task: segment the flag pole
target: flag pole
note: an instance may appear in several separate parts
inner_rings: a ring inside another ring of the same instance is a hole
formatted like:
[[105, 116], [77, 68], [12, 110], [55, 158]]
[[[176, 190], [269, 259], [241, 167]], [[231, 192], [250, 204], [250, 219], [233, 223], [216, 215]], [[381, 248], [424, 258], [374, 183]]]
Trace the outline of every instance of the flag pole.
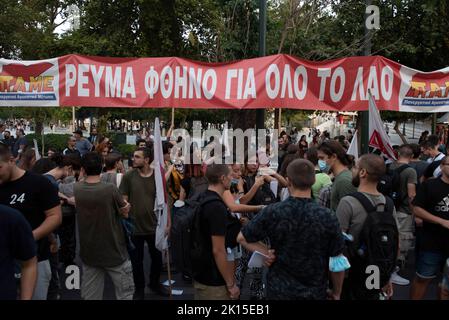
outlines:
[[170, 258], [170, 254], [169, 249], [168, 247], [165, 251], [166, 255], [167, 269], [168, 276], [169, 288], [169, 296], [171, 300], [173, 298], [172, 291], [172, 283], [171, 278], [172, 280], [171, 273]]
[[280, 106], [279, 111], [278, 126], [279, 133], [281, 131], [282, 131], [281, 125], [282, 123], [281, 119], [282, 115], [282, 109]]
[[171, 127], [174, 127], [175, 113], [175, 109], [176, 108], [172, 107], [171, 120]]

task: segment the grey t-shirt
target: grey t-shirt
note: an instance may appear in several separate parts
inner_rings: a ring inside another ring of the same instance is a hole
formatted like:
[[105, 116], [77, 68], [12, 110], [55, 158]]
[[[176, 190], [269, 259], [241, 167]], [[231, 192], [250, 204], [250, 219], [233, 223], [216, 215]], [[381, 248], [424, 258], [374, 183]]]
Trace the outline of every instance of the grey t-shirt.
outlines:
[[[340, 202], [336, 211], [337, 218], [340, 224], [342, 230], [354, 237], [354, 242], [357, 248], [358, 246], [360, 233], [363, 227], [363, 225], [367, 217], [367, 213], [360, 202], [355, 198], [351, 196], [347, 196], [342, 198]], [[378, 206], [378, 210], [380, 211], [384, 210], [384, 206], [386, 202], [385, 196], [381, 194], [377, 195], [367, 194], [369, 193], [363, 193], [372, 203], [375, 207]], [[393, 214], [395, 214], [395, 209], [393, 209]]]
[[[404, 169], [400, 174], [400, 192], [402, 199], [400, 207], [397, 209], [401, 212], [408, 214], [412, 214], [409, 204], [408, 189], [408, 184], [412, 184], [416, 185], [418, 181], [417, 178], [417, 173], [415, 169], [411, 167]], [[394, 163], [390, 165], [390, 170], [394, 170], [404, 165], [403, 163]]]
[[349, 194], [357, 191], [356, 187], [352, 183], [352, 174], [350, 170], [346, 169], [336, 176], [332, 185], [331, 192], [330, 209], [335, 212], [340, 201], [343, 197]]
[[112, 267], [120, 265], [128, 259], [125, 237], [123, 231], [119, 209], [126, 205], [117, 187], [112, 184], [103, 182], [93, 183], [79, 182], [74, 186], [74, 191], [79, 229], [80, 249], [80, 255], [82, 262], [89, 266], [98, 267]]

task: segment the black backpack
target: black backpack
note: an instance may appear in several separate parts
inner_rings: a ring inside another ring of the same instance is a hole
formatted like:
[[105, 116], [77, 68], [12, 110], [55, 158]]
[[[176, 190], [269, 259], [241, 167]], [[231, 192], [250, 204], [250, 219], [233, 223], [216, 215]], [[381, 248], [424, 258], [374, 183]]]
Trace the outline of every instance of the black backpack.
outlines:
[[190, 181], [190, 188], [188, 196], [187, 194], [187, 199], [191, 198], [196, 197], [200, 194], [205, 192], [208, 188], [208, 182], [207, 178], [205, 176], [201, 177], [192, 177]]
[[192, 260], [199, 260], [203, 254], [204, 247], [202, 242], [203, 237], [200, 228], [201, 208], [207, 203], [221, 200], [215, 196], [206, 196], [203, 194], [195, 194], [192, 198], [185, 200], [185, 205], [176, 211], [173, 216], [173, 221], [171, 229], [171, 246], [173, 249], [174, 262], [178, 269], [182, 271], [185, 274], [191, 276], [192, 274]]
[[387, 167], [387, 171], [385, 175], [379, 180], [377, 187], [378, 191], [383, 194], [383, 195], [392, 199], [397, 210], [400, 207], [404, 200], [407, 196], [407, 194], [403, 195], [401, 191], [400, 178], [400, 174], [406, 169], [411, 167], [405, 164], [395, 169], [391, 169], [389, 164]]
[[[248, 205], [268, 205], [276, 202], [277, 196], [272, 191], [269, 184], [268, 183], [264, 183], [257, 191], [253, 198], [249, 201]], [[246, 187], [245, 193], [249, 191], [255, 183], [255, 180], [256, 176], [245, 176], [244, 179]]]
[[353, 247], [350, 250], [350, 259], [355, 268], [352, 272], [356, 272], [365, 274], [366, 267], [370, 265], [375, 265], [379, 267], [381, 288], [387, 284], [396, 266], [399, 242], [399, 233], [393, 213], [394, 209], [393, 202], [389, 197], [386, 197], [386, 203], [383, 211], [379, 211], [365, 195], [359, 192], [350, 195], [361, 203], [367, 213], [367, 217], [362, 228], [359, 239], [359, 245], [357, 248]]

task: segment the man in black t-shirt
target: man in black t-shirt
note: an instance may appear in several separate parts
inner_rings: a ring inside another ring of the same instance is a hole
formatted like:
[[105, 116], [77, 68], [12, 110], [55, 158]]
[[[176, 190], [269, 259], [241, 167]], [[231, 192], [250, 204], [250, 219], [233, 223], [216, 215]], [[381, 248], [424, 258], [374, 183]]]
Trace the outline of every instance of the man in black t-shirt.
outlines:
[[5, 145], [0, 145], [0, 204], [13, 208], [21, 212], [30, 225], [33, 231], [33, 235], [37, 245], [38, 271], [36, 288], [34, 292], [33, 299], [40, 300], [46, 300], [48, 288], [51, 277], [51, 271], [49, 262], [50, 250], [50, 244], [55, 245], [57, 240], [53, 237], [49, 238], [51, 233], [60, 225], [62, 220], [60, 202], [57, 191], [48, 179], [43, 176], [34, 174], [23, 170], [17, 167], [9, 149]]
[[229, 190], [232, 178], [230, 168], [226, 165], [218, 165], [214, 164], [207, 168], [206, 174], [209, 184], [208, 190], [204, 194], [204, 199], [209, 199], [204, 204], [200, 212], [200, 233], [202, 236], [201, 241], [203, 248], [203, 254], [199, 260], [192, 259], [192, 264], [195, 294], [195, 300], [215, 300], [236, 299], [240, 296], [240, 291], [235, 281], [233, 265], [227, 261], [227, 255], [225, 245], [228, 212], [226, 206], [222, 200], [221, 197], [225, 190]]
[[37, 264], [35, 243], [30, 226], [20, 212], [0, 204], [0, 300], [15, 300], [17, 296], [15, 273], [16, 260], [21, 260], [21, 292], [20, 296], [21, 300], [27, 300], [31, 299], [36, 281], [36, 276]]
[[425, 181], [418, 190], [418, 192], [413, 202], [414, 208], [414, 212], [418, 218], [423, 219], [423, 224], [418, 258], [416, 268], [416, 276], [412, 284], [411, 293], [411, 299], [418, 300], [423, 298], [426, 292], [428, 285], [431, 281], [441, 271], [444, 264], [449, 255], [449, 157], [444, 157], [440, 162], [441, 177]]

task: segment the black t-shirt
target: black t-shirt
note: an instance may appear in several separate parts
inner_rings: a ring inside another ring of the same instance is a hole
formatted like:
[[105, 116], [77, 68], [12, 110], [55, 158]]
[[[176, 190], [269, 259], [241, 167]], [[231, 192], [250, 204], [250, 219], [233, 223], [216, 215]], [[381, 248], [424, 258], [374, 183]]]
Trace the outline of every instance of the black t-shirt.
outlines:
[[[54, 208], [60, 204], [57, 191], [50, 181], [42, 175], [38, 175], [27, 171], [21, 178], [0, 185], [0, 203], [15, 209], [21, 212], [29, 223], [33, 230], [39, 227], [44, 221], [46, 217], [45, 211]], [[49, 259], [49, 243], [47, 237], [45, 237], [37, 242], [38, 248], [38, 260], [41, 261]]]
[[205, 204], [200, 213], [201, 221], [200, 226], [201, 230], [204, 252], [203, 258], [199, 261], [193, 263], [193, 278], [198, 282], [204, 285], [213, 286], [223, 286], [226, 284], [216, 264], [212, 249], [212, 241], [211, 236], [226, 236], [227, 222], [228, 212], [226, 207], [220, 196], [215, 192], [208, 190], [204, 193], [204, 197], [216, 197], [218, 201], [213, 201]]
[[226, 231], [225, 244], [226, 248], [230, 248], [231, 249], [235, 248], [238, 244], [237, 241], [237, 237], [241, 229], [241, 224], [238, 218], [234, 216], [229, 212], [228, 211], [227, 218], [227, 226]]
[[[443, 219], [449, 220], [449, 184], [445, 183], [441, 178], [426, 180], [419, 189], [413, 203], [414, 206], [418, 206], [424, 209], [430, 213]], [[424, 250], [441, 252], [449, 255], [449, 230], [439, 225], [424, 221], [423, 226], [423, 232], [421, 244], [421, 249]]]
[[15, 300], [17, 294], [16, 281], [14, 276], [15, 272], [15, 260], [26, 261], [36, 256], [36, 246], [29, 223], [25, 219], [20, 212], [6, 206], [0, 205], [0, 300]]

